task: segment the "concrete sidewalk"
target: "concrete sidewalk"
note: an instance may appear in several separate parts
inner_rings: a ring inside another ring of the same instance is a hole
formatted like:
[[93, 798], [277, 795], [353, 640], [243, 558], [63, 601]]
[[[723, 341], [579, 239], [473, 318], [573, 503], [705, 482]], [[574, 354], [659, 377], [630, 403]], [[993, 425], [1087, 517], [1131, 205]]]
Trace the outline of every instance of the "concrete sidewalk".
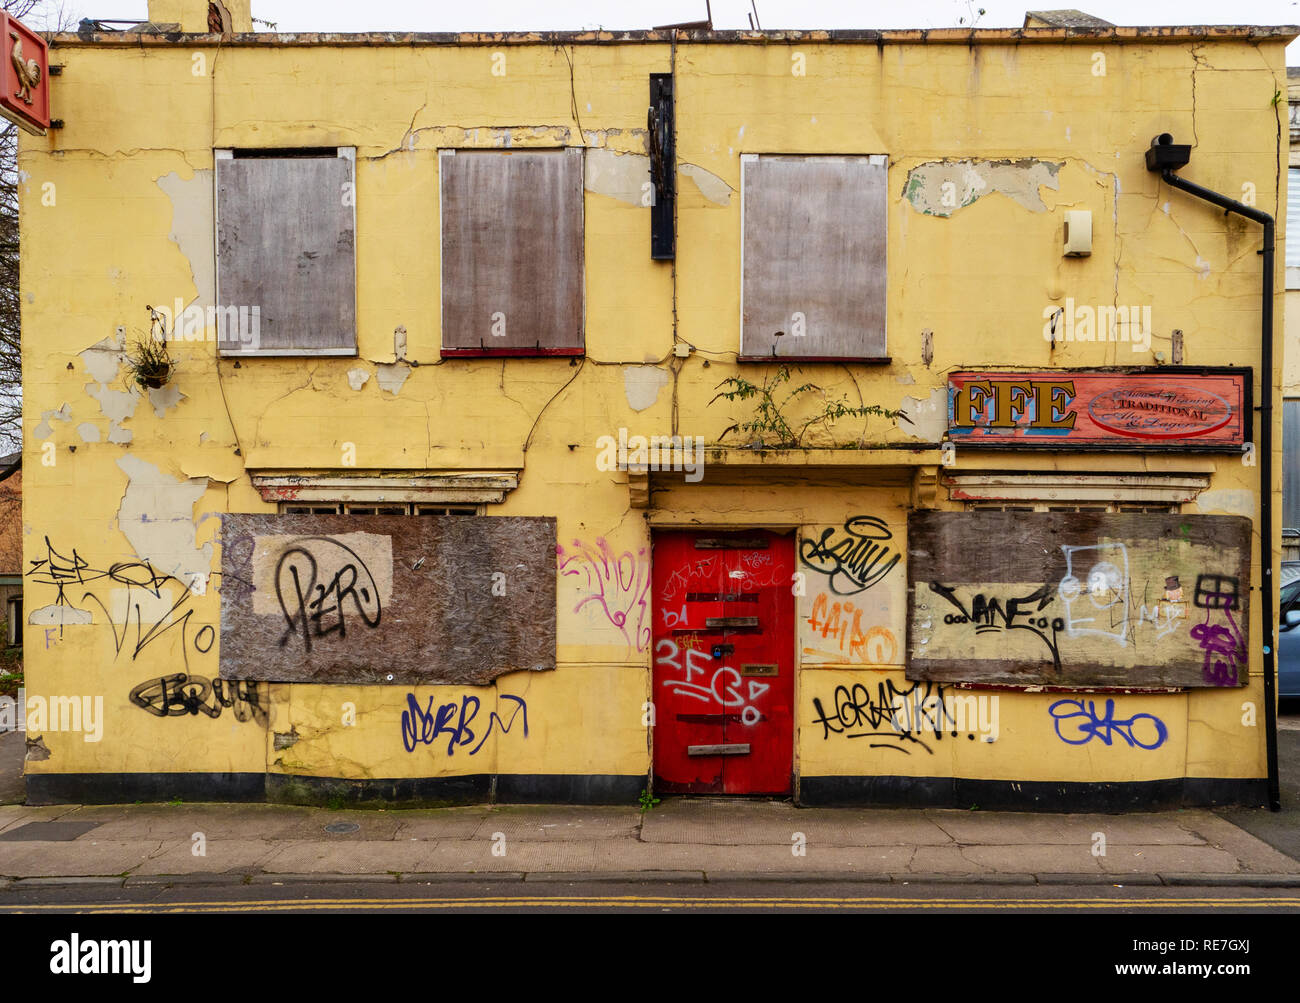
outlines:
[[850, 882], [1234, 885], [1300, 887], [1300, 863], [1206, 809], [1123, 815], [1055, 815], [920, 809], [799, 809], [788, 803], [669, 799], [643, 814], [637, 807], [483, 806], [411, 811], [344, 811], [273, 805], [2, 806], [0, 818], [0, 889], [55, 883], [111, 882], [115, 884], [262, 883], [340, 878], [413, 882], [491, 875], [494, 880], [646, 880], [709, 881], [766, 878], [819, 878]]

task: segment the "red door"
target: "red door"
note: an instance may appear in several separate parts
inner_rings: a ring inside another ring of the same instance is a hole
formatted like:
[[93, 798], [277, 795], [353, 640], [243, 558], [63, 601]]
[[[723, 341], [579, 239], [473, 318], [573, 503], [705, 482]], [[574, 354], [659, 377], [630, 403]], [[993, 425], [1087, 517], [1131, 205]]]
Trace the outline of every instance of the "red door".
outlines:
[[654, 767], [656, 793], [790, 794], [792, 787], [793, 737], [794, 607], [792, 584], [794, 569], [794, 538], [760, 530], [738, 532], [678, 531], [655, 533], [652, 566], [655, 606], [652, 680], [655, 700]]

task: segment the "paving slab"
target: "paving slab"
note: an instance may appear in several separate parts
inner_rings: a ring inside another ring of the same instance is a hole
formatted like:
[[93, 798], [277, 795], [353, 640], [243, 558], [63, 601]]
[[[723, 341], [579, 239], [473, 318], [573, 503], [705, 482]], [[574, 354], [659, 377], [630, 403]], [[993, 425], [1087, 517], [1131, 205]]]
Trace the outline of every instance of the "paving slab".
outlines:
[[910, 862], [910, 870], [921, 872], [946, 873], [992, 873], [991, 869], [978, 863], [964, 855], [961, 847], [954, 844], [946, 846], [918, 846]]
[[1234, 873], [1240, 870], [1238, 859], [1231, 853], [1209, 846], [1149, 846], [1139, 847], [1110, 845], [1105, 856], [1096, 858], [1103, 870], [1109, 873], [1138, 872], [1154, 873], [1171, 872]]
[[1081, 814], [1058, 815], [1008, 812], [985, 813], [930, 808], [924, 813], [957, 843], [965, 845], [1064, 844], [1083, 844], [1091, 842], [1096, 831], [1104, 834], [1108, 844], [1201, 844], [1206, 840], [1184, 827], [1189, 820], [1202, 821], [1210, 812], [1177, 812], [1135, 815]]
[[518, 840], [546, 841], [636, 838], [642, 824], [640, 809], [623, 807], [527, 806], [527, 811], [519, 811], [520, 806], [508, 806], [503, 810], [489, 812], [472, 835], [489, 839], [494, 832], [502, 832], [507, 841]]
[[662, 804], [645, 813], [640, 836], [646, 842], [734, 845], [768, 844], [790, 846], [795, 833], [802, 833], [807, 843], [828, 846], [940, 845], [953, 843], [952, 838], [923, 814], [885, 809], [800, 809], [787, 802], [724, 802], [712, 798]]
[[1276, 849], [1256, 836], [1214, 813], [1206, 812], [1194, 821], [1186, 823], [1191, 830], [1205, 839], [1208, 844], [1228, 852], [1238, 859], [1243, 870], [1270, 873], [1300, 873], [1300, 862]]
[[963, 856], [987, 870], [1005, 873], [1098, 873], [1103, 870], [1097, 858], [1091, 855], [1091, 842], [1083, 844], [1068, 845], [1052, 844], [1021, 844], [1010, 846], [969, 846], [961, 848]]
[[77, 810], [76, 805], [45, 806], [7, 805], [0, 807], [0, 832], [34, 821], [51, 821], [68, 816]]
[[428, 841], [353, 841], [333, 843], [317, 842], [284, 842], [277, 845], [273, 852], [258, 862], [258, 866], [267, 873], [320, 873], [357, 874], [432, 870], [439, 869], [430, 865], [429, 857], [439, 844]]
[[[595, 869], [598, 846], [609, 846], [611, 840], [595, 840], [505, 841], [505, 855], [493, 856], [494, 841], [488, 838], [478, 838], [473, 840], [441, 841], [435, 844], [410, 843], [402, 845], [431, 847], [421, 866], [398, 869], [405, 871], [452, 871], [466, 873], [501, 871], [552, 871], [585, 872]], [[640, 845], [628, 839], [627, 846]], [[619, 869], [629, 869], [626, 863]]]
[[70, 842], [17, 842], [0, 844], [0, 874], [17, 877], [104, 875], [122, 875], [141, 865], [161, 845], [156, 841], [96, 841], [78, 840]]
[[98, 827], [95, 821], [69, 821], [61, 819], [48, 821], [27, 821], [22, 824], [8, 827], [4, 832], [0, 832], [0, 842], [41, 841], [58, 841], [69, 842], [86, 835]]
[[150, 855], [133, 873], [137, 875], [169, 875], [226, 872], [250, 873], [261, 869], [262, 863], [283, 849], [284, 843], [265, 840], [209, 840], [204, 846], [205, 854], [196, 856], [193, 852], [195, 844], [187, 839], [182, 841], [166, 840], [162, 842], [160, 850]]
[[914, 851], [913, 847], [810, 847], [805, 856], [795, 857], [789, 845], [760, 845], [726, 846], [711, 844], [646, 843], [617, 844], [597, 843], [597, 856], [592, 869], [607, 870], [702, 870], [709, 873], [736, 871], [784, 872], [792, 875], [829, 871], [881, 873], [906, 870]]
[[[140, 837], [158, 839], [187, 839], [199, 831], [208, 839], [317, 839], [362, 841], [392, 839], [404, 822], [399, 813], [361, 811], [344, 812], [307, 808], [264, 805], [153, 805], [132, 806], [97, 806], [81, 808], [69, 818], [92, 818], [102, 822], [98, 831], [108, 838]], [[357, 830], [349, 833], [329, 833], [324, 826], [339, 822], [357, 825]]]

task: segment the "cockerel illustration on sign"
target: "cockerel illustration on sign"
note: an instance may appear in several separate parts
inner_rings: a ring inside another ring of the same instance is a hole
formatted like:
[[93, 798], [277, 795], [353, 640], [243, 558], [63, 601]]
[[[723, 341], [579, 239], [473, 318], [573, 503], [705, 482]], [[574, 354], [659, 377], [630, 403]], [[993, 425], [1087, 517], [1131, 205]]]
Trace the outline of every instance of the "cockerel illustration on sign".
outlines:
[[16, 72], [18, 90], [13, 96], [22, 100], [28, 105], [33, 104], [32, 89], [40, 85], [41, 69], [36, 59], [24, 59], [22, 40], [16, 32], [10, 31], [9, 36], [13, 41], [11, 52], [11, 60]]

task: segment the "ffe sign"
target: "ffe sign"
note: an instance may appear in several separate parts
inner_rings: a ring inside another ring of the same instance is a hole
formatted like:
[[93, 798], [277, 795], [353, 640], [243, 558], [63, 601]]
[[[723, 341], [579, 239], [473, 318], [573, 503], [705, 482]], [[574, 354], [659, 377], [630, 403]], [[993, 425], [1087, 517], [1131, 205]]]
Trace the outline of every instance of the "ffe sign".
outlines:
[[48, 49], [45, 40], [8, 14], [0, 13], [0, 53], [4, 54], [0, 62], [0, 114], [26, 131], [36, 135], [45, 135], [50, 123], [48, 68]]

